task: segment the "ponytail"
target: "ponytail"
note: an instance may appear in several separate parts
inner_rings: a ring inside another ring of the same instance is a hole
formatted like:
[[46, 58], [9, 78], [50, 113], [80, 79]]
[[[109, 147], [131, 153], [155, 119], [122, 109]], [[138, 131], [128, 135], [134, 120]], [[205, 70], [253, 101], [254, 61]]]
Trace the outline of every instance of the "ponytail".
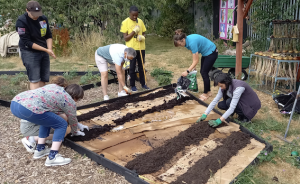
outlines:
[[176, 42], [183, 40], [181, 39], [186, 39], [186, 34], [182, 32], [182, 29], [177, 29], [175, 32], [175, 34], [173, 38], [175, 47], [179, 46], [178, 45], [178, 43]]

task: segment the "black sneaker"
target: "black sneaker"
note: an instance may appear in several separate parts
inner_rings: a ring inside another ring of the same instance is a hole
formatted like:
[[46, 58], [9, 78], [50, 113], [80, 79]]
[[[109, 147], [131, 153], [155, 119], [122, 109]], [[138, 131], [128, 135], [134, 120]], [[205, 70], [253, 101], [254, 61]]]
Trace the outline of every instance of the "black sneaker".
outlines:
[[143, 85], [142, 88], [148, 90], [150, 89], [147, 85]]
[[244, 116], [240, 116], [239, 114], [238, 119], [238, 121], [242, 123], [250, 123], [251, 121], [247, 118]]

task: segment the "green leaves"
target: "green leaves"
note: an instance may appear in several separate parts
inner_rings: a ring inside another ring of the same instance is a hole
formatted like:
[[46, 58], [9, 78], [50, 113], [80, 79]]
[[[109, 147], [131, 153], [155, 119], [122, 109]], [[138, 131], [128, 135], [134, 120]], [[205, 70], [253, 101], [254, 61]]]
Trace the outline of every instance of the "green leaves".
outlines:
[[[131, 0], [127, 1], [119, 0], [112, 0], [110, 1], [100, 0], [39, 0], [39, 2], [43, 8], [43, 13], [48, 17], [50, 25], [55, 23], [60, 24], [69, 29], [71, 33], [81, 32], [84, 31], [84, 24], [94, 21], [101, 21], [103, 25], [102, 30], [107, 21], [106, 31], [112, 33], [114, 37], [120, 33], [119, 27], [121, 23], [125, 18], [129, 16], [129, 7], [132, 5], [136, 5], [140, 10], [139, 18], [143, 19], [145, 21], [146, 17], [150, 15], [151, 11], [154, 7], [154, 0], [145, 1], [141, 0]], [[12, 27], [14, 27], [16, 21], [19, 16], [26, 12], [26, 5], [28, 0], [5, 1], [1, 0], [1, 4], [0, 15], [3, 15], [0, 20], [0, 25], [4, 23], [8, 19], [13, 19]]]
[[159, 84], [159, 86], [162, 86], [171, 84], [171, 81], [173, 77], [173, 72], [166, 70], [163, 68], [156, 68], [151, 72], [151, 76], [155, 78], [155, 79]]

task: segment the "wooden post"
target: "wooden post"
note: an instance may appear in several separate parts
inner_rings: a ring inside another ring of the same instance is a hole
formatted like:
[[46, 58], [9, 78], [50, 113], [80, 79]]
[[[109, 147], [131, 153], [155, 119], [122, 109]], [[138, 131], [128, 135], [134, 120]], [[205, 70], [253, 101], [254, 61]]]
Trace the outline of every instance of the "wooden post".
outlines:
[[244, 14], [243, 10], [244, 6], [244, 0], [238, 0], [237, 18], [238, 29], [239, 31], [238, 41], [236, 45], [236, 66], [235, 71], [236, 79], [240, 79], [241, 78], [242, 68], [242, 53], [243, 35], [243, 20]]

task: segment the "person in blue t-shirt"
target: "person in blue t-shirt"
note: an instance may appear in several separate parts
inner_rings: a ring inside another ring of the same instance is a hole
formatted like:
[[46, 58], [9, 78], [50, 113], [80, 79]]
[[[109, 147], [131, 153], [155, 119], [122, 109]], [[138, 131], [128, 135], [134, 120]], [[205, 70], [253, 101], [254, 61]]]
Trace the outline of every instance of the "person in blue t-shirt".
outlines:
[[175, 47], [185, 47], [192, 52], [193, 56], [193, 62], [191, 66], [184, 72], [183, 71], [182, 76], [187, 76], [189, 72], [195, 68], [199, 61], [199, 52], [202, 56], [201, 61], [201, 67], [200, 72], [202, 76], [204, 83], [204, 92], [201, 96], [200, 94], [200, 99], [203, 101], [207, 100], [211, 95], [210, 82], [208, 73], [212, 69], [215, 62], [218, 57], [218, 51], [215, 44], [213, 42], [206, 38], [202, 36], [197, 34], [193, 34], [186, 36], [187, 35], [181, 31], [183, 30], [179, 29], [175, 31], [174, 42]]

